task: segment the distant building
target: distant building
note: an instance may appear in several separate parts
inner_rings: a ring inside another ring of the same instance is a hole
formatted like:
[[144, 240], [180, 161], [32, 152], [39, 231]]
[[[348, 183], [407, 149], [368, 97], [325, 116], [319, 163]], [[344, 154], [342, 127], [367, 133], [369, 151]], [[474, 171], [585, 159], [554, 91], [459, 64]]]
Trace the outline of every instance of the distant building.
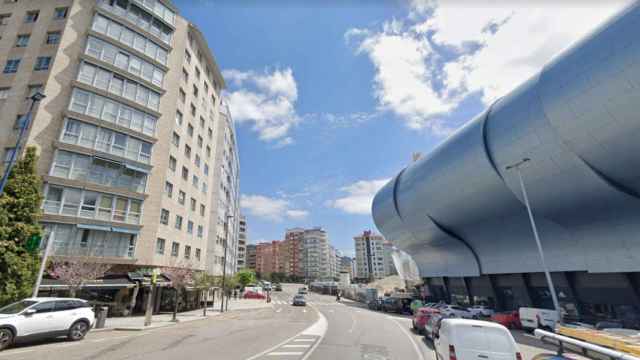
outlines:
[[241, 215], [239, 223], [238, 237], [237, 258], [237, 268], [238, 270], [242, 269], [246, 267], [246, 259], [247, 237], [247, 224], [245, 216]]
[[349, 273], [351, 278], [355, 278], [355, 274], [353, 272], [353, 262], [354, 262], [352, 258], [347, 256], [340, 256], [338, 259], [338, 272], [341, 273], [346, 272], [344, 273]]
[[375, 234], [370, 231], [364, 231], [362, 234], [354, 237], [355, 247], [357, 277], [361, 279], [365, 279], [370, 281], [383, 278], [391, 274], [391, 269], [389, 269], [389, 262], [390, 254], [389, 249], [385, 250], [385, 240], [383, 236]]
[[257, 246], [254, 244], [247, 244], [246, 249], [246, 268], [251, 269], [255, 271], [256, 269], [256, 254]]
[[317, 227], [310, 229], [305, 229], [303, 234], [302, 253], [303, 264], [302, 264], [304, 276], [307, 280], [324, 280], [331, 279], [335, 276], [331, 273], [330, 260], [330, 245], [326, 231], [319, 227]]
[[263, 274], [268, 274], [280, 271], [279, 270], [280, 258], [280, 241], [273, 241], [269, 242], [260, 243], [256, 245], [256, 272]]
[[396, 269], [392, 254], [393, 252], [393, 245], [390, 241], [386, 240], [383, 243], [384, 270], [385, 276], [397, 275], [398, 273]]
[[285, 234], [285, 238], [281, 245], [281, 249], [280, 253], [282, 258], [281, 265], [281, 272], [285, 273], [288, 276], [303, 277], [302, 251], [303, 247], [304, 229], [298, 228], [294, 228], [292, 229], [288, 229]]

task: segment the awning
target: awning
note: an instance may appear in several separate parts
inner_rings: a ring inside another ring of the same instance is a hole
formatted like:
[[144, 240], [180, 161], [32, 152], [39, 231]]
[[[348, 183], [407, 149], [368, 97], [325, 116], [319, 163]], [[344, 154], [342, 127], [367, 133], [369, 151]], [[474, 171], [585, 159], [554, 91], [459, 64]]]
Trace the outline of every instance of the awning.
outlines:
[[142, 167], [134, 165], [127, 163], [125, 163], [124, 166], [128, 169], [147, 174], [149, 173], [149, 169]]
[[110, 226], [91, 224], [77, 224], [77, 228], [84, 229], [94, 230], [103, 231], [111, 231], [111, 227]]
[[[81, 288], [92, 289], [98, 289], [109, 290], [127, 288], [132, 288], [136, 286], [136, 283], [132, 282], [125, 276], [120, 276], [114, 277], [107, 278], [88, 281]], [[64, 290], [69, 289], [69, 285], [57, 279], [43, 278], [39, 289], [52, 290]]]
[[122, 233], [137, 235], [139, 234], [139, 230], [138, 229], [134, 229], [121, 227], [111, 227], [111, 231], [115, 232]]

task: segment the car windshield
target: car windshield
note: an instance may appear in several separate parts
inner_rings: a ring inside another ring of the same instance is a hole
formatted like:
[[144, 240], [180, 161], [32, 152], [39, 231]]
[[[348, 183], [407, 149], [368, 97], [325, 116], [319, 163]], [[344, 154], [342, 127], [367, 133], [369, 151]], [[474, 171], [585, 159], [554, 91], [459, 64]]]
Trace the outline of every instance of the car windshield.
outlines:
[[36, 301], [28, 300], [23, 300], [6, 306], [2, 308], [0, 308], [0, 314], [15, 314], [19, 313], [25, 309], [37, 303]]

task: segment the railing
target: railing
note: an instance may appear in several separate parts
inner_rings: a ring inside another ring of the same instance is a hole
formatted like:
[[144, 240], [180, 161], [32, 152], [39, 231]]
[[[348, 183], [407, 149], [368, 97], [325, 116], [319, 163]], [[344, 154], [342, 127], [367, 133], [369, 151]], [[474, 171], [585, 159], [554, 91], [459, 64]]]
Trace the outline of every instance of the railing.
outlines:
[[112, 222], [119, 222], [136, 225], [140, 225], [141, 213], [131, 211], [115, 210], [110, 208], [82, 205], [82, 208], [79, 203], [66, 203], [64, 204], [60, 201], [45, 200], [43, 203], [43, 210], [45, 214], [63, 215], [94, 219]]

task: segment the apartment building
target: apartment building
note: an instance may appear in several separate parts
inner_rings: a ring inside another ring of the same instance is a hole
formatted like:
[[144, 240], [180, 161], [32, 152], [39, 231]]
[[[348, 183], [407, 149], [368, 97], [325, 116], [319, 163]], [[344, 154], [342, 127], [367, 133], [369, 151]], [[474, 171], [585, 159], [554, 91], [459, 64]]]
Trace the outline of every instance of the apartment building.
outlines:
[[[47, 95], [35, 109], [26, 144], [37, 148], [40, 156], [38, 170], [44, 180], [43, 226], [54, 242], [53, 256], [91, 256], [97, 261], [133, 266], [180, 266], [220, 273], [221, 269], [207, 266], [210, 256], [222, 254], [223, 244], [217, 237], [229, 230], [230, 247], [236, 246], [238, 229], [238, 160], [232, 120], [219, 95], [225, 84], [212, 53], [200, 31], [186, 19], [178, 15], [175, 6], [167, 0], [21, 0], [0, 2], [0, 103], [5, 119], [17, 119], [0, 123], [0, 148], [7, 160], [13, 150], [21, 120], [31, 103], [26, 98], [37, 91]], [[233, 248], [230, 258], [235, 265], [236, 252]], [[220, 214], [231, 214], [230, 223]]]
[[256, 244], [256, 272], [263, 274], [268, 274], [276, 272], [279, 272], [280, 266], [280, 241], [273, 241], [269, 242], [260, 243]]
[[256, 270], [257, 261], [256, 257], [257, 247], [255, 244], [247, 244], [246, 249], [246, 268], [254, 270]]
[[237, 270], [244, 269], [246, 266], [246, 258], [247, 236], [247, 224], [245, 216], [241, 215], [240, 218], [238, 232], [237, 260]]
[[389, 248], [385, 244], [385, 240], [383, 236], [375, 234], [370, 231], [364, 231], [362, 234], [354, 237], [355, 249], [355, 261], [357, 278], [369, 280], [377, 280], [393, 274], [396, 268], [390, 268], [392, 261]]
[[298, 228], [294, 228], [290, 229], [287, 229], [281, 246], [282, 262], [282, 271], [288, 276], [294, 276], [300, 278], [304, 276], [303, 269], [302, 253], [303, 247], [304, 229]]
[[332, 279], [333, 275], [331, 271], [330, 248], [329, 240], [326, 231], [319, 227], [309, 229], [305, 229], [303, 236], [302, 264], [304, 277], [309, 280], [325, 280]]

